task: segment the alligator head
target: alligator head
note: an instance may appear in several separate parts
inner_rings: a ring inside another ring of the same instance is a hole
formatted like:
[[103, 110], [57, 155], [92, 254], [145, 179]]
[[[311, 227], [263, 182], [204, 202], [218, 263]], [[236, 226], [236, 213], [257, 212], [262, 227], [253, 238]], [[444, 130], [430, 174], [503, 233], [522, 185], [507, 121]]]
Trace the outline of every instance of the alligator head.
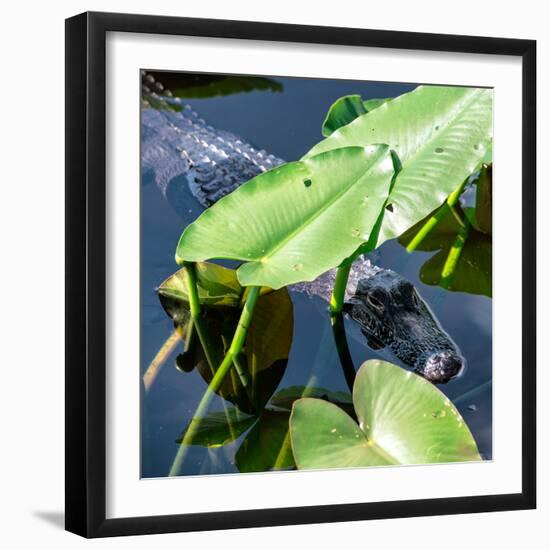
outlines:
[[440, 325], [427, 305], [410, 282], [391, 270], [379, 269], [372, 276], [360, 280], [354, 293], [344, 305], [344, 310], [359, 324], [371, 347], [377, 349], [386, 347], [405, 364], [433, 383], [445, 383], [461, 373], [465, 365], [465, 361], [456, 345]]

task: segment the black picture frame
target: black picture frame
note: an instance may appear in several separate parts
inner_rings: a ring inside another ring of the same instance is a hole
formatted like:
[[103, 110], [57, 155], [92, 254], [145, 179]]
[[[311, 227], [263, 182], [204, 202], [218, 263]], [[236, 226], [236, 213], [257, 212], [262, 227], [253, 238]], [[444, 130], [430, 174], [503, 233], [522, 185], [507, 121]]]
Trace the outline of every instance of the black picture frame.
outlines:
[[[66, 530], [87, 537], [97, 537], [330, 522], [527, 509], [536, 507], [536, 231], [535, 206], [536, 158], [536, 41], [525, 40], [249, 22], [104, 13], [84, 13], [66, 20]], [[106, 519], [106, 441], [106, 359], [106, 181], [105, 40], [108, 31], [276, 41], [503, 55], [521, 57], [523, 70], [522, 181], [523, 242], [522, 249], [523, 298], [522, 325], [522, 489], [521, 493], [451, 498], [301, 507]]]

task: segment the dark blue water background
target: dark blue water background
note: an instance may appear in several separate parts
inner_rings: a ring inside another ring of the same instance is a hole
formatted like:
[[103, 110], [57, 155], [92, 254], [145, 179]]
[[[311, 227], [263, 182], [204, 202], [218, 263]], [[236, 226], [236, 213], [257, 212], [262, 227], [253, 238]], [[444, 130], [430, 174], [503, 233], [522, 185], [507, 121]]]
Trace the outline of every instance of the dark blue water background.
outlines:
[[[289, 78], [277, 78], [284, 88], [282, 92], [256, 91], [211, 98], [185, 101], [213, 126], [234, 132], [256, 146], [286, 160], [297, 160], [321, 138], [321, 126], [329, 106], [340, 96], [359, 93], [364, 99], [397, 96], [417, 86], [405, 84]], [[395, 241], [388, 241], [375, 254], [375, 264], [393, 269], [415, 284], [445, 329], [459, 346], [467, 360], [468, 368], [462, 377], [440, 388], [453, 400], [468, 424], [484, 457], [490, 459], [492, 455], [492, 316], [491, 298], [452, 292], [424, 284], [418, 279], [419, 268], [432, 254], [419, 252], [410, 255]], [[149, 177], [143, 177], [141, 194], [141, 375], [174, 328], [162, 309], [154, 289], [179, 267], [174, 262], [175, 245], [186, 224]], [[142, 439], [142, 477], [165, 477], [177, 451], [176, 441], [189, 421], [206, 387], [205, 383], [196, 371], [185, 374], [173, 368], [178, 349], [168, 360], [149, 392], [142, 395], [141, 427]], [[336, 352], [325, 302], [292, 292], [294, 308], [294, 337], [287, 368], [279, 388], [307, 384], [313, 368], [317, 374], [317, 385], [334, 390], [348, 391]], [[184, 474], [214, 474], [238, 472], [231, 460], [240, 440], [217, 449], [191, 448], [185, 461]], [[348, 320], [346, 324], [350, 348], [356, 367], [368, 358], [385, 357], [370, 349], [354, 323]], [[201, 207], [189, 193], [184, 192], [177, 202], [187, 205], [193, 213], [201, 212]], [[221, 410], [221, 400], [217, 398], [211, 409]]]

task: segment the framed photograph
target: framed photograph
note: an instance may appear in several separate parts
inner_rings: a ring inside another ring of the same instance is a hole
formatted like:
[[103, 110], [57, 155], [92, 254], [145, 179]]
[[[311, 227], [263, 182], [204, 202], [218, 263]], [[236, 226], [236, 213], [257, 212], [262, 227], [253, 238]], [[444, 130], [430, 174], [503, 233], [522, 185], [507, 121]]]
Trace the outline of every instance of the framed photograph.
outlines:
[[98, 537], [535, 508], [535, 150], [535, 41], [524, 40], [87, 12], [66, 20], [66, 529], [85, 537]]

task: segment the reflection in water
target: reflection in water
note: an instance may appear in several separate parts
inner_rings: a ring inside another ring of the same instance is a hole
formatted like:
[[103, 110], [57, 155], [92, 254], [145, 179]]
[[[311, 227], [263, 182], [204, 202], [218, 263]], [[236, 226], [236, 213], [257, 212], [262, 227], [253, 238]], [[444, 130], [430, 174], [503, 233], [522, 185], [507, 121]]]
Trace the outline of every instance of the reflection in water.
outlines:
[[[190, 320], [187, 290], [188, 272], [184, 267], [164, 282], [158, 289], [160, 301], [166, 312], [179, 328], [186, 341], [184, 354], [177, 357], [180, 370], [192, 371], [194, 367], [208, 385], [228, 351], [241, 315], [241, 305], [247, 291], [239, 285], [235, 270], [209, 263], [197, 263], [196, 268], [198, 294], [202, 304], [201, 317]], [[274, 291], [267, 289], [262, 291], [255, 307], [253, 321], [247, 333], [242, 352], [234, 359], [234, 366], [215, 393], [238, 406], [241, 411], [252, 414], [261, 412], [279, 384], [287, 365], [292, 340], [293, 324], [293, 309], [287, 288]]]
[[[485, 206], [476, 208], [455, 206], [453, 211], [443, 206], [446, 211], [445, 216], [415, 250], [435, 252], [420, 268], [420, 278], [424, 284], [439, 285], [449, 290], [483, 295], [492, 297], [492, 234], [491, 223], [492, 195], [490, 190], [492, 179], [490, 171], [482, 173], [476, 184], [476, 200]], [[397, 241], [404, 246], [408, 245], [427, 220], [422, 220], [402, 235]], [[445, 274], [452, 258], [456, 258], [451, 274]]]
[[[242, 405], [248, 398], [248, 410], [255, 421], [243, 433], [236, 432], [234, 440], [226, 445], [209, 447], [191, 446], [185, 462], [185, 474], [223, 473], [292, 467], [284, 450], [287, 409], [269, 403], [267, 412], [263, 406], [273, 391], [304, 385], [327, 389], [323, 395], [332, 400], [328, 392], [350, 393], [334, 342], [327, 304], [318, 297], [292, 292], [286, 295], [293, 320], [287, 334], [293, 339], [284, 359], [285, 366], [268, 383], [261, 382], [258, 386], [267, 388], [264, 392], [258, 391], [252, 401], [239, 390], [240, 380], [231, 380], [225, 394]], [[364, 98], [396, 96], [415, 87], [408, 85], [276, 78], [285, 86], [282, 93], [256, 91], [188, 102], [212, 124], [244, 136], [282, 158], [298, 158], [321, 137], [320, 124], [330, 103], [342, 95], [359, 92]], [[419, 251], [409, 255], [396, 241], [388, 241], [377, 252], [376, 265], [395, 270], [418, 288], [438, 319], [456, 342], [468, 361], [468, 370], [463, 377], [441, 388], [456, 404], [472, 431], [485, 458], [491, 458], [492, 417], [491, 300], [485, 296], [447, 291], [437, 286], [429, 286], [417, 276], [433, 252]], [[202, 210], [183, 176], [172, 180], [166, 190], [168, 201], [151, 181], [150, 175], [144, 174], [142, 188], [141, 293], [143, 306], [141, 321], [141, 363], [143, 374], [156, 353], [173, 331], [173, 322], [164, 313], [155, 295], [155, 290], [161, 280], [176, 269], [173, 258], [175, 244], [185, 225], [194, 219]], [[200, 348], [192, 348], [186, 359], [184, 372], [173, 367], [183, 348], [183, 341], [170, 352], [152, 388], [142, 399], [142, 476], [147, 477], [166, 476], [177, 449], [176, 441], [190, 420], [211, 373]], [[356, 367], [369, 358], [387, 358], [385, 350], [370, 349], [355, 323], [345, 320], [351, 358]], [[207, 320], [217, 354], [223, 353], [233, 329], [234, 317], [227, 311], [207, 315], [213, 320]], [[217, 397], [210, 410], [224, 415], [235, 407]], [[250, 453], [254, 445], [266, 450], [260, 454]], [[254, 364], [254, 357], [246, 356], [247, 369]], [[256, 369], [257, 381], [261, 372], [273, 370]], [[186, 330], [186, 319], [179, 322]], [[266, 308], [266, 314], [276, 310]]]
[[143, 85], [146, 89], [159, 93], [165, 92], [165, 86], [173, 96], [188, 99], [201, 99], [255, 91], [283, 92], [283, 84], [273, 79], [262, 77], [251, 76], [202, 74], [190, 73], [150, 72], [144, 79]]

